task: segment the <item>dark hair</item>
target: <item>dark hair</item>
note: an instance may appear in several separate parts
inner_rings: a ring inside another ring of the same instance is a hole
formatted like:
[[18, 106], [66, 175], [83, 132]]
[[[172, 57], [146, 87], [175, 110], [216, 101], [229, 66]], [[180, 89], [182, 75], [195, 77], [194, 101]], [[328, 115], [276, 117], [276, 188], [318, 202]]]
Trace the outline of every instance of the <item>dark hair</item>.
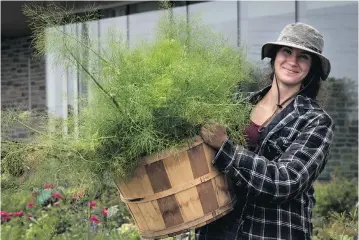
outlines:
[[[304, 95], [315, 100], [319, 92], [321, 85], [321, 81], [322, 71], [320, 67], [321, 65], [320, 59], [315, 55], [314, 54], [310, 54], [312, 58], [312, 62], [311, 67], [307, 75], [303, 81], [302, 84], [302, 88], [306, 88], [302, 91], [301, 91], [300, 95]], [[282, 46], [276, 46], [278, 47], [274, 48], [271, 54], [271, 59], [270, 63], [272, 71], [270, 75], [270, 79], [273, 80], [274, 78], [274, 63], [276, 54], [278, 51]]]

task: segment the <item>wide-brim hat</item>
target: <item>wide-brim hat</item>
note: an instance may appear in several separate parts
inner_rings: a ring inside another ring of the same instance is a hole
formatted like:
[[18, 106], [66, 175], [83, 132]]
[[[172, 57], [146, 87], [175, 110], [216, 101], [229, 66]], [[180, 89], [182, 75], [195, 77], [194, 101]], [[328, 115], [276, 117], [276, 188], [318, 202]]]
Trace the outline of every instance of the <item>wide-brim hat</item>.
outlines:
[[266, 57], [272, 58], [274, 55], [274, 49], [278, 46], [286, 46], [301, 49], [313, 54], [317, 56], [321, 63], [321, 79], [326, 80], [329, 74], [331, 69], [331, 65], [329, 59], [325, 57], [322, 53], [324, 45], [324, 41], [323, 37], [318, 30], [311, 26], [303, 23], [293, 23], [286, 26], [282, 31], [277, 41], [275, 42], [267, 42], [262, 46], [261, 57], [263, 59]]

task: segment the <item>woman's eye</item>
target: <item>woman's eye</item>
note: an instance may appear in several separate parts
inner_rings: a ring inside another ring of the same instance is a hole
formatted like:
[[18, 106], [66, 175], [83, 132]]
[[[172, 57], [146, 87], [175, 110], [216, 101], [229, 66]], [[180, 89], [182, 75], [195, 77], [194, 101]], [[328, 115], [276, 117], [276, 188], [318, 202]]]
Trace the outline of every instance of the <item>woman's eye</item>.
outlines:
[[285, 49], [284, 47], [283, 52], [290, 55], [291, 54], [291, 50], [286, 48]]
[[306, 60], [309, 60], [309, 56], [307, 55], [301, 55], [301, 59], [302, 58]]

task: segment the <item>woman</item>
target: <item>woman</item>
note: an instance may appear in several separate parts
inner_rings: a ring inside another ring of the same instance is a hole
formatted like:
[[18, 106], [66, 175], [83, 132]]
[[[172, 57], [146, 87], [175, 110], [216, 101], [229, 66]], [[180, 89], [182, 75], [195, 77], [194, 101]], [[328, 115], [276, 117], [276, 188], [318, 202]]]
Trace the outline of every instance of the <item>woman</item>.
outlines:
[[333, 136], [333, 122], [329, 115], [319, 107], [315, 100], [320, 86], [320, 82], [328, 77], [330, 70], [330, 61], [321, 54], [324, 43], [322, 35], [315, 29], [307, 24], [295, 23], [285, 27], [281, 33], [277, 42], [265, 43], [262, 48], [262, 58], [267, 57], [271, 58], [271, 64], [273, 71], [271, 85], [252, 95], [249, 99], [254, 106], [250, 116], [251, 123], [246, 130], [248, 146], [233, 145], [227, 135], [225, 128], [219, 125], [203, 126], [201, 130], [201, 136], [206, 143], [218, 151], [213, 163], [215, 167], [226, 174], [235, 184], [235, 192], [237, 196], [237, 203], [234, 210], [222, 218], [196, 230], [196, 239], [223, 239], [227, 240], [238, 239], [301, 239], [312, 239], [312, 212], [315, 202], [313, 184], [325, 166]]

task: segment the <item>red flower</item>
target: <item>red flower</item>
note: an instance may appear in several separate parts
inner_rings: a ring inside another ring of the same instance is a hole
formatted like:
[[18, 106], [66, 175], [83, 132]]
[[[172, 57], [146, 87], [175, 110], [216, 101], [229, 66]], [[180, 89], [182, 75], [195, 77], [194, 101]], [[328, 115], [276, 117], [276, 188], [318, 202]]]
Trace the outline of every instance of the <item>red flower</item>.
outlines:
[[1, 222], [7, 222], [11, 220], [11, 218], [6, 211], [1, 211]]
[[13, 216], [15, 214], [13, 212], [9, 212], [8, 215], [9, 216]]
[[92, 207], [91, 208], [96, 206], [96, 202], [94, 201], [90, 201], [88, 204], [88, 206]]
[[2, 217], [1, 218], [1, 222], [7, 222], [11, 220], [11, 217], [9, 216], [4, 216]]
[[15, 212], [14, 215], [16, 217], [20, 217], [24, 215], [24, 212], [20, 211], [19, 212]]
[[109, 215], [108, 214], [108, 209], [106, 208], [105, 207], [102, 211], [102, 215], [105, 216]]
[[55, 205], [56, 206], [60, 206], [60, 202], [55, 202], [54, 206]]
[[30, 202], [26, 205], [29, 207], [34, 207], [35, 205], [35, 203], [34, 202]]
[[101, 222], [96, 215], [94, 215], [90, 217], [90, 222], [94, 222], [98, 224], [102, 223]]
[[51, 195], [57, 199], [62, 199], [63, 197], [59, 194], [61, 193], [57, 192]]
[[44, 184], [43, 188], [46, 189], [50, 189], [54, 187], [54, 185], [52, 184]]

